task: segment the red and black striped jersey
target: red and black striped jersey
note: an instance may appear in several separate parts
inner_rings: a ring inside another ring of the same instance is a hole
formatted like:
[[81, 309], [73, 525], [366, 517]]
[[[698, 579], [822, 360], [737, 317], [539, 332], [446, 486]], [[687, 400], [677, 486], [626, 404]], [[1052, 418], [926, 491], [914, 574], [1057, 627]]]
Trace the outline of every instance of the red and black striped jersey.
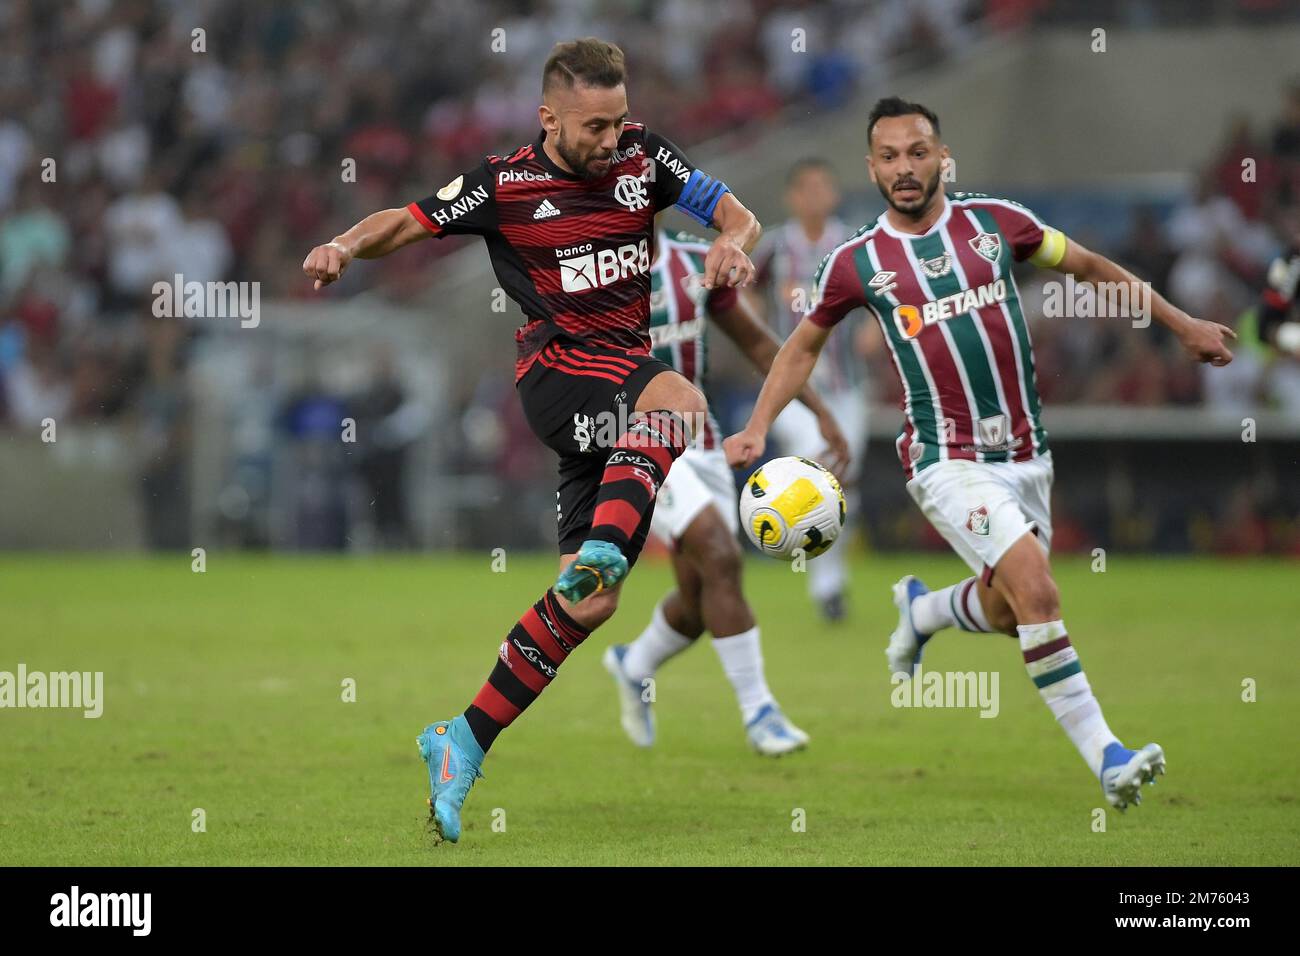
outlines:
[[562, 334], [585, 343], [645, 354], [649, 351], [651, 241], [656, 213], [673, 204], [702, 223], [711, 225], [713, 209], [728, 187], [696, 169], [676, 145], [636, 124], [626, 123], [606, 174], [588, 179], [559, 168], [542, 148], [546, 133], [507, 156], [491, 155], [432, 195], [406, 207], [435, 236], [471, 234], [485, 238], [496, 277], [506, 293], [521, 306], [526, 322], [517, 331], [516, 381], [525, 374], [546, 342]]

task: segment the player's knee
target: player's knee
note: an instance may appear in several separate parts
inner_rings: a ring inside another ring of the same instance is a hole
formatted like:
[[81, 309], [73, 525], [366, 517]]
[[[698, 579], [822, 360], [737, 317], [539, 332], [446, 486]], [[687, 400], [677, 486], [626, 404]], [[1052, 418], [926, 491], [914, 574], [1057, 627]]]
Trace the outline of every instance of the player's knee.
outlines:
[[708, 408], [707, 401], [701, 390], [683, 379], [675, 393], [672, 410], [685, 420], [693, 435], [698, 435], [702, 429]]

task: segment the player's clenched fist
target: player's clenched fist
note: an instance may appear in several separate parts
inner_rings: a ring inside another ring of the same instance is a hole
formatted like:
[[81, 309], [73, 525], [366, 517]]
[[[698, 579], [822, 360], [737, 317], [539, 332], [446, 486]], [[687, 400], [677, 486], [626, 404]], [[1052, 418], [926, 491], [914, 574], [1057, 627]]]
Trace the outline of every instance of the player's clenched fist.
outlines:
[[746, 430], [730, 436], [724, 440], [723, 447], [728, 466], [734, 468], [748, 468], [761, 458], [765, 447], [765, 438], [763, 434], [752, 430]]
[[304, 261], [302, 270], [310, 278], [315, 278], [314, 289], [318, 290], [339, 278], [352, 258], [352, 254], [341, 244], [335, 241], [314, 247]]

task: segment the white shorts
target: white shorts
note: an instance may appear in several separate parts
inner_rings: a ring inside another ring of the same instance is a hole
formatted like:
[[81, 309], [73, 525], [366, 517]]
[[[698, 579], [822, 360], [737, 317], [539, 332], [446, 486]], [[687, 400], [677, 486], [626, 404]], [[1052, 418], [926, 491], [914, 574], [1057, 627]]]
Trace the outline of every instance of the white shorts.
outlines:
[[1050, 551], [1051, 532], [1050, 494], [1053, 477], [1051, 453], [1023, 462], [978, 462], [967, 460], [947, 460], [933, 463], [906, 484], [907, 489], [929, 521], [986, 585], [991, 582], [993, 569], [1009, 548], [1027, 532], [1034, 532], [1045, 551]]
[[724, 452], [720, 449], [705, 450], [692, 447], [687, 449], [673, 465], [656, 498], [651, 528], [651, 534], [673, 547], [702, 510], [711, 504], [716, 505], [733, 536], [739, 530], [738, 499], [732, 470], [727, 465]]
[[[848, 442], [851, 458], [847, 480], [851, 483], [861, 472], [867, 429], [867, 407], [865, 393], [861, 388], [822, 394], [822, 398]], [[817, 460], [826, 449], [826, 443], [820, 433], [815, 415], [798, 400], [792, 402], [776, 417], [771, 430], [783, 455], [793, 455]]]

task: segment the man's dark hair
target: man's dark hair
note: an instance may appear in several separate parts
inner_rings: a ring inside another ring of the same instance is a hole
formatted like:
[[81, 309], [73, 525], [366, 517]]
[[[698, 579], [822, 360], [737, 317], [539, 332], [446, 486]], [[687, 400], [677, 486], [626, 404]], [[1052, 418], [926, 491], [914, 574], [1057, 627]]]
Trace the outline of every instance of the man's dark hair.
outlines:
[[786, 187], [792, 186], [805, 172], [814, 171], [820, 171], [833, 178], [836, 174], [833, 166], [829, 161], [821, 157], [805, 157], [796, 161], [790, 168], [786, 177]]
[[624, 54], [618, 46], [593, 37], [587, 37], [556, 44], [546, 62], [543, 73], [543, 94], [559, 87], [572, 90], [578, 83], [588, 86], [609, 89], [625, 82], [626, 75]]
[[872, 132], [878, 121], [883, 118], [911, 115], [920, 115], [926, 118], [930, 123], [936, 136], [940, 136], [940, 125], [937, 115], [927, 107], [918, 103], [907, 102], [897, 96], [889, 96], [877, 101], [870, 112], [868, 120], [868, 144], [870, 148]]

